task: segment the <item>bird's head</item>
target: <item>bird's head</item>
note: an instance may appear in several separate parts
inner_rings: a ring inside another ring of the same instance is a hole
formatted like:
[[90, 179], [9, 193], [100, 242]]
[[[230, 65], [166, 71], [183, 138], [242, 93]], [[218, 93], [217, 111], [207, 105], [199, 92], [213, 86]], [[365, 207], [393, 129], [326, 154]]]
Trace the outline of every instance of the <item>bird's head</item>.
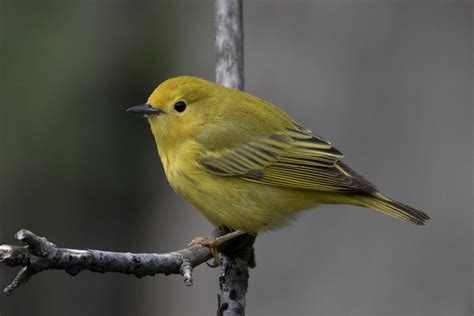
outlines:
[[181, 76], [166, 80], [157, 87], [148, 99], [147, 103], [129, 108], [128, 111], [144, 114], [148, 119], [159, 150], [161, 154], [178, 146], [189, 140], [195, 140], [210, 150], [214, 150], [236, 146], [263, 135], [269, 135], [275, 131], [284, 129], [293, 126], [294, 122], [279, 108], [261, 99], [241, 91], [225, 87], [199, 78], [187, 76]]
[[206, 129], [208, 124], [210, 124], [213, 111], [217, 105], [212, 99], [219, 95], [216, 90], [223, 88], [205, 80], [199, 78], [187, 76], [182, 76], [169, 79], [161, 83], [154, 91], [148, 99], [147, 103], [129, 108], [127, 111], [144, 114], [147, 117], [156, 140], [159, 147], [165, 148], [179, 144], [194, 137]]

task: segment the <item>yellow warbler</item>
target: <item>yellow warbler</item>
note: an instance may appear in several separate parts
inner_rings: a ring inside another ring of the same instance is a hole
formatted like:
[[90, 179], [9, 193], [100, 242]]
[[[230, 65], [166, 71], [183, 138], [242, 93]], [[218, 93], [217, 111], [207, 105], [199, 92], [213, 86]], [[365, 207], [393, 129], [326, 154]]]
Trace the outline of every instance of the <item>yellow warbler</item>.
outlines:
[[183, 76], [170, 79], [160, 84], [149, 98], [146, 104], [133, 107], [128, 111], [142, 113], [147, 116], [168, 181], [174, 190], [186, 198], [216, 227], [224, 226], [231, 229], [251, 233], [277, 228], [292, 219], [297, 211], [325, 204], [347, 204], [370, 208], [391, 216], [419, 225], [424, 225], [429, 218], [426, 214], [409, 206], [383, 196], [374, 185], [359, 175], [342, 162], [343, 155], [330, 142], [295, 123], [287, 114], [277, 107], [259, 98], [238, 90], [227, 88], [196, 77]]

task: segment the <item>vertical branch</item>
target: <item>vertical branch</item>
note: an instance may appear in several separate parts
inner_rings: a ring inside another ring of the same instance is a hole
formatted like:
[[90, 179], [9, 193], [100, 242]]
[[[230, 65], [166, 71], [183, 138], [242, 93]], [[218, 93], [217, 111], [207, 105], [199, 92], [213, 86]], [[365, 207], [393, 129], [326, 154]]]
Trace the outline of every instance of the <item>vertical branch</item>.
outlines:
[[[245, 315], [245, 297], [247, 292], [249, 275], [249, 268], [255, 268], [255, 261], [253, 244], [257, 236], [245, 234], [230, 241], [220, 249], [221, 265], [221, 273], [219, 280], [220, 293], [218, 296], [218, 308], [217, 315], [233, 316], [237, 316]], [[229, 230], [221, 229], [219, 235], [229, 233]]]
[[242, 0], [216, 0], [215, 4], [216, 16], [215, 24], [216, 34], [216, 82], [221, 85], [241, 90], [244, 89], [243, 62], [243, 35], [242, 12]]
[[[241, 90], [244, 88], [243, 65], [243, 35], [242, 12], [242, 0], [216, 0], [215, 4], [216, 16], [215, 24], [216, 34], [216, 82], [221, 85]], [[253, 244], [255, 240], [255, 236], [245, 235], [240, 238], [236, 239], [232, 244], [221, 251], [221, 257], [222, 261], [221, 270], [221, 275], [219, 279], [220, 293], [218, 296], [218, 306], [217, 315], [224, 315], [228, 316], [239, 315], [245, 315], [245, 296], [247, 291], [249, 274], [249, 267], [254, 267], [255, 265]]]

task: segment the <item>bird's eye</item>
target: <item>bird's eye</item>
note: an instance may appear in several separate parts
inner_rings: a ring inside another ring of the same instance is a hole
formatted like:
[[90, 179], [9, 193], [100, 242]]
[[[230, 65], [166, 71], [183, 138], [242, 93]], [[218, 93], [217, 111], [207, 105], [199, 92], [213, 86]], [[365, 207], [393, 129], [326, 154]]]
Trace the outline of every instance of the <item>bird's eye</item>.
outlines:
[[174, 108], [177, 112], [181, 112], [185, 111], [186, 107], [186, 103], [182, 101], [179, 101], [175, 103]]

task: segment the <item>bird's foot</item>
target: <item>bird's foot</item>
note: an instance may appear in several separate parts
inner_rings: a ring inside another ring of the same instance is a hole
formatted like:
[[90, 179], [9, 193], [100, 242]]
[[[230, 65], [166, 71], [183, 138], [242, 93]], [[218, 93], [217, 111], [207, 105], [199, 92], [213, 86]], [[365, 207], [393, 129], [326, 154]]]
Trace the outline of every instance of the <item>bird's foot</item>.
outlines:
[[214, 268], [220, 266], [220, 259], [217, 248], [223, 243], [229, 240], [244, 234], [246, 233], [242, 231], [238, 230], [216, 238], [208, 237], [197, 237], [192, 240], [187, 246], [198, 245], [209, 247], [214, 261], [213, 263], [207, 263], [210, 267]]
[[220, 258], [217, 250], [218, 244], [217, 239], [209, 237], [196, 237], [190, 241], [188, 245], [188, 246], [199, 245], [209, 247], [210, 251], [215, 262], [211, 263], [206, 262], [206, 264], [210, 267], [214, 268], [219, 266], [220, 264]]

